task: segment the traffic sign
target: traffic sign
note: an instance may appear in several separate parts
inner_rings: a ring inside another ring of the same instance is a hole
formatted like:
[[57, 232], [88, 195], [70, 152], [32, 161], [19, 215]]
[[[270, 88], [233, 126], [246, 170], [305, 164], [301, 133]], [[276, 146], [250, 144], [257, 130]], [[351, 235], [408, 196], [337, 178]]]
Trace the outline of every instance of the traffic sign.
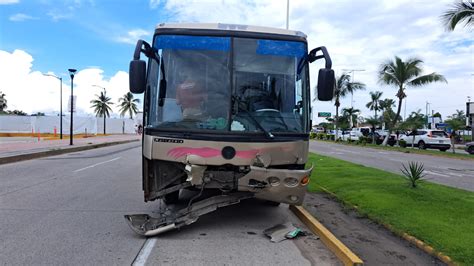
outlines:
[[329, 112], [318, 112], [318, 117], [331, 117], [331, 113]]

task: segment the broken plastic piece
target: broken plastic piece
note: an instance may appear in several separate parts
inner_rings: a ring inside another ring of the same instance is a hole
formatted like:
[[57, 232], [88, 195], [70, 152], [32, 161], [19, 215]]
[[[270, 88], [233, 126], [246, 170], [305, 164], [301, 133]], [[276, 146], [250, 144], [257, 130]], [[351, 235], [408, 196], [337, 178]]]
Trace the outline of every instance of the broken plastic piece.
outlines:
[[279, 224], [267, 229], [263, 232], [266, 236], [270, 237], [270, 241], [276, 243], [280, 242], [286, 239], [293, 238], [299, 235], [301, 231], [302, 230], [296, 227], [291, 223], [290, 222], [283, 224]]
[[235, 194], [214, 196], [194, 203], [187, 207], [175, 212], [167, 213], [163, 213], [158, 217], [152, 217], [147, 214], [126, 215], [124, 216], [128, 224], [134, 232], [140, 235], [146, 236], [148, 237], [153, 236], [194, 223], [199, 217], [215, 210], [219, 208], [238, 203], [242, 200], [255, 197], [253, 193], [239, 192]]

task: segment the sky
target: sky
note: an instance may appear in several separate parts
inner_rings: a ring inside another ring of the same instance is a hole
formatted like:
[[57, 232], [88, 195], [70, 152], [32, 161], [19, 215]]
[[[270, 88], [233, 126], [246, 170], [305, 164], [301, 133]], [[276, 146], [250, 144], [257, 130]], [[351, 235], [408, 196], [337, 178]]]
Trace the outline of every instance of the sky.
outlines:
[[[286, 0], [238, 1], [227, 0], [203, 1], [171, 0], [134, 0], [130, 1], [94, 0], [0, 0], [0, 91], [6, 94], [9, 110], [18, 109], [29, 113], [42, 112], [53, 114], [58, 113], [60, 104], [59, 80], [42, 74], [55, 75], [63, 79], [63, 109], [67, 109], [67, 100], [70, 93], [70, 80], [67, 68], [74, 68], [78, 70], [74, 80], [74, 93], [77, 97], [78, 115], [94, 115], [89, 103], [104, 87], [114, 103], [128, 91], [128, 66], [138, 39], [143, 39], [150, 42], [156, 25], [163, 22], [217, 22], [286, 28]], [[367, 90], [354, 93], [352, 104], [365, 118], [374, 114], [364, 106], [370, 101], [369, 91], [383, 91], [383, 98], [395, 98], [396, 88], [378, 83], [377, 69], [381, 63], [398, 56], [404, 59], [417, 57], [423, 60], [424, 74], [436, 72], [444, 75], [448, 83], [436, 83], [423, 87], [407, 89], [407, 105], [402, 107], [402, 116], [420, 108], [424, 114], [427, 101], [431, 109], [442, 114], [443, 118], [454, 113], [457, 109], [464, 110], [468, 95], [474, 100], [474, 31], [470, 28], [457, 27], [453, 32], [446, 31], [439, 17], [455, 0], [362, 0], [358, 1], [328, 0], [306, 1], [290, 0], [289, 28], [307, 33], [309, 49], [325, 45], [333, 59], [333, 68], [338, 76], [347, 70], [354, 70], [354, 80], [367, 84]], [[313, 112], [335, 112], [334, 102], [313, 101]], [[316, 86], [317, 72], [323, 65], [322, 61], [311, 65], [311, 87]], [[352, 106], [350, 96], [341, 100], [341, 108]], [[117, 116], [118, 108], [114, 106], [113, 110]]]

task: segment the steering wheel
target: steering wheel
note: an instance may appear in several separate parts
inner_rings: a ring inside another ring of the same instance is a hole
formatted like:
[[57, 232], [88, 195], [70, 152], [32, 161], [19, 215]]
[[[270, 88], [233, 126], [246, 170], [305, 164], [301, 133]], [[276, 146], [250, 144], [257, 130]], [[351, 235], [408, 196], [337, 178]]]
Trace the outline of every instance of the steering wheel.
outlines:
[[280, 128], [284, 130], [288, 130], [288, 127], [281, 115], [280, 111], [276, 109], [273, 109], [268, 108], [264, 109], [260, 109], [255, 111], [255, 116], [260, 119], [262, 123], [268, 122], [268, 120], [264, 118], [275, 118], [270, 120], [272, 124], [277, 124], [278, 126], [271, 130], [275, 130]]

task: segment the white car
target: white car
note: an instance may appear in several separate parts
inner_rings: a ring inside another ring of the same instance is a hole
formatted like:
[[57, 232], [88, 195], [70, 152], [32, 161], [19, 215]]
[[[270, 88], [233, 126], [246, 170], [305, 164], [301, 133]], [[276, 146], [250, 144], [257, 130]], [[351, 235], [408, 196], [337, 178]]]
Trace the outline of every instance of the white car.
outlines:
[[341, 137], [340, 135], [340, 138], [344, 141], [358, 141], [359, 139], [359, 135], [354, 131], [344, 131]]
[[401, 135], [399, 139], [405, 142], [400, 146], [411, 146], [414, 142], [414, 146], [420, 149], [424, 149], [429, 148], [438, 149], [441, 151], [445, 151], [451, 148], [451, 142], [446, 132], [440, 130], [420, 129], [415, 132], [412, 132], [406, 135]]

